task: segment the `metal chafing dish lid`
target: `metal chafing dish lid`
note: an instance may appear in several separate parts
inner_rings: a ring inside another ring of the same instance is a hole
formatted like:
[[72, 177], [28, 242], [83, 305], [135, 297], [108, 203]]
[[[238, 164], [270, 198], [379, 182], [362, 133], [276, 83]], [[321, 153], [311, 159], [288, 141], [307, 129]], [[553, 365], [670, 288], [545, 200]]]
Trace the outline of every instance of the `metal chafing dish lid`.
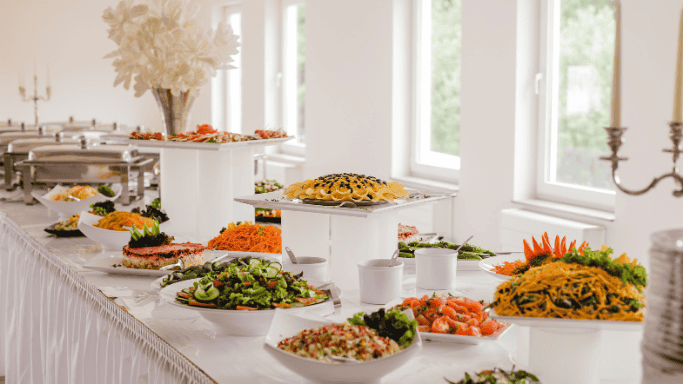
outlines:
[[130, 145], [87, 145], [85, 149], [81, 144], [69, 144], [65, 145], [58, 145], [44, 146], [33, 148], [29, 154], [29, 161], [64, 162], [82, 162], [86, 163], [99, 162], [103, 163], [112, 162], [132, 162], [138, 158], [138, 150], [136, 146]]
[[42, 138], [21, 139], [12, 141], [8, 146], [6, 153], [28, 154], [31, 150], [35, 148], [40, 146], [63, 145], [72, 145], [80, 143], [75, 139], [63, 139], [59, 141], [54, 137], [44, 137]]
[[54, 140], [54, 134], [46, 129], [42, 130], [36, 130], [27, 128], [28, 129], [25, 131], [14, 132], [0, 133], [0, 144], [8, 144], [13, 141], [18, 139], [39, 138], [52, 137]]

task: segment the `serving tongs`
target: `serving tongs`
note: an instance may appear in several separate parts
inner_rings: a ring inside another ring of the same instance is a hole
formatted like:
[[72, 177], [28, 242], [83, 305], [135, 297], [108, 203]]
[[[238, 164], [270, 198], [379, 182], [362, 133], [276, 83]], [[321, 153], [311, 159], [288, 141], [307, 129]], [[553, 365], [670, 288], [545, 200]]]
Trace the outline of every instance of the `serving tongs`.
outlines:
[[[186, 268], [184, 264], [182, 259], [179, 259], [177, 263], [169, 265], [164, 266], [158, 269], [161, 270], [182, 270]], [[221, 260], [225, 258], [230, 255], [227, 253], [213, 260], [211, 260], [212, 263]]]
[[[324, 291], [331, 300], [334, 306], [334, 310], [333, 314], [336, 315], [341, 315], [341, 310], [342, 304], [336, 286], [333, 282], [329, 282], [322, 285], [315, 289]], [[332, 314], [324, 315], [327, 316], [332, 315]]]

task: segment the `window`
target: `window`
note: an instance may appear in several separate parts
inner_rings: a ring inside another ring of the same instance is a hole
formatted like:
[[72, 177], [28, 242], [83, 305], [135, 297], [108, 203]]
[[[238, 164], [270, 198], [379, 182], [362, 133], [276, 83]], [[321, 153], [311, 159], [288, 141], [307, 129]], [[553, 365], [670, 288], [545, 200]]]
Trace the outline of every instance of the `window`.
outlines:
[[607, 154], [605, 127], [609, 125], [610, 102], [615, 30], [614, 8], [610, 4], [611, 0], [550, 0], [542, 3], [542, 10], [540, 62], [541, 73], [537, 76], [539, 99], [539, 153], [537, 185], [538, 198], [608, 210], [613, 209], [615, 197], [609, 162], [599, 160], [599, 156]]
[[283, 144], [283, 152], [289, 152], [295, 155], [303, 155], [306, 135], [304, 113], [305, 105], [305, 4], [300, 1], [294, 1], [282, 0], [282, 36], [281, 69], [280, 76], [282, 88], [281, 119], [283, 129], [290, 135], [295, 135], [296, 139]]
[[459, 149], [460, 139], [460, 121], [461, 23], [461, 0], [416, 0], [414, 4], [414, 73], [413, 77], [414, 97], [414, 121], [413, 126], [410, 171], [416, 176], [449, 181], [456, 181], [460, 167]]
[[[217, 71], [217, 75], [212, 79], [212, 116], [213, 126], [219, 130], [237, 133], [241, 133], [242, 125], [242, 82], [241, 53], [242, 47], [239, 47], [238, 53], [234, 57], [234, 61], [230, 64], [237, 68], [231, 69], [222, 69]], [[242, 42], [241, 35], [241, 7], [237, 5], [223, 7], [223, 11], [222, 20], [232, 28], [234, 33], [240, 37], [239, 41]]]

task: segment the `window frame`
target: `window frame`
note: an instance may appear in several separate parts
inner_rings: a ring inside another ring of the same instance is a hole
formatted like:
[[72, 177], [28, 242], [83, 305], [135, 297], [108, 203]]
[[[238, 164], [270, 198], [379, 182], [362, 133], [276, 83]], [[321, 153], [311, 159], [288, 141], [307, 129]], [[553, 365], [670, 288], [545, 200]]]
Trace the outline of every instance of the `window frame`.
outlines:
[[[450, 183], [458, 183], [460, 174], [460, 156], [456, 156], [439, 153], [430, 150], [431, 138], [431, 81], [432, 77], [431, 70], [431, 0], [415, 0], [410, 2], [412, 7], [412, 31], [411, 35], [412, 55], [412, 105], [413, 117], [409, 128], [410, 158], [408, 166], [411, 176]], [[436, 164], [447, 164], [451, 162], [451, 166], [440, 166]]]
[[[298, 101], [294, 105], [293, 107], [289, 104], [290, 100], [298, 100], [297, 87], [298, 80], [296, 68], [297, 64], [296, 44], [296, 39], [292, 40], [291, 29], [296, 30], [296, 22], [293, 27], [288, 21], [288, 8], [291, 6], [305, 5], [307, 0], [280, 0], [280, 43], [277, 80], [279, 90], [278, 95], [278, 116], [279, 126], [286, 130], [288, 135], [296, 134], [296, 127], [293, 132], [287, 128], [289, 123], [294, 122], [298, 127], [298, 111], [291, 117], [290, 112], [298, 108]], [[280, 153], [301, 157], [305, 156], [306, 144], [299, 136], [294, 139], [286, 142], [280, 145]], [[294, 44], [294, 56], [289, 52], [292, 48], [292, 41]], [[295, 67], [294, 71], [289, 71], [292, 65]]]
[[[241, 96], [242, 85], [241, 72], [240, 73], [239, 103], [236, 107], [240, 114], [239, 127], [232, 127], [231, 122], [232, 111], [231, 105], [230, 82], [230, 71], [234, 71], [237, 69], [217, 69], [216, 76], [211, 79], [212, 83], [211, 113], [212, 117], [212, 126], [219, 131], [224, 131], [238, 133], [242, 133], [242, 94]], [[242, 1], [233, 1], [219, 8], [220, 12], [220, 21], [230, 25], [229, 19], [231, 15], [238, 14], [242, 17]], [[241, 71], [241, 61], [238, 63], [232, 63]], [[240, 43], [242, 40], [241, 33], [235, 32], [240, 35]]]
[[539, 71], [537, 75], [538, 109], [538, 144], [536, 178], [535, 182], [537, 199], [544, 200], [613, 212], [616, 204], [616, 191], [612, 191], [552, 181], [552, 171], [556, 170], [558, 133], [559, 129], [558, 125], [559, 83], [555, 80], [559, 78], [559, 49], [553, 49], [559, 46], [560, 32], [560, 0], [539, 1], [540, 10], [539, 39]]

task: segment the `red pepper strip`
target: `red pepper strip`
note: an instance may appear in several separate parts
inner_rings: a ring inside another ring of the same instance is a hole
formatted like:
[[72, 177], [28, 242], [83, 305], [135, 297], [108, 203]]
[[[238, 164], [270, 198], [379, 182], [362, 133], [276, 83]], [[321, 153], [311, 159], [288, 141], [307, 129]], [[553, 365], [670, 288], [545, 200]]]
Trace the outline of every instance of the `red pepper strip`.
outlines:
[[236, 306], [236, 309], [239, 310], [257, 310], [257, 308], [250, 307], [244, 306]]
[[218, 287], [224, 285], [222, 281], [218, 280], [214, 280], [213, 282], [213, 286], [216, 287]]
[[560, 235], [556, 236], [554, 248], [555, 257], [560, 258], [564, 255], [562, 253], [561, 251], [560, 240], [559, 236]]
[[242, 283], [244, 284], [244, 286], [248, 286], [252, 284], [251, 283], [247, 281], [247, 282]]
[[177, 292], [177, 296], [187, 299], [192, 299], [193, 297], [192, 295], [181, 292]]
[[547, 233], [546, 231], [542, 237], [542, 241], [544, 253], [548, 254], [552, 254], [553, 253], [552, 250]]
[[526, 240], [523, 240], [524, 246], [524, 253], [527, 260], [531, 260], [533, 257], [533, 252], [529, 244]]
[[216, 307], [216, 304], [210, 303], [204, 303], [192, 300], [190, 300], [189, 299], [188, 304], [193, 306], [210, 307]]
[[285, 303], [272, 303], [273, 306], [281, 308], [291, 308], [291, 304]]
[[276, 281], [272, 281], [268, 283], [267, 288], [270, 289], [271, 289], [277, 285], [277, 282]]
[[533, 248], [534, 256], [543, 252], [543, 249], [538, 243], [532, 235]]
[[314, 303], [317, 301], [316, 298], [295, 298], [295, 300], [305, 305], [309, 305]]

